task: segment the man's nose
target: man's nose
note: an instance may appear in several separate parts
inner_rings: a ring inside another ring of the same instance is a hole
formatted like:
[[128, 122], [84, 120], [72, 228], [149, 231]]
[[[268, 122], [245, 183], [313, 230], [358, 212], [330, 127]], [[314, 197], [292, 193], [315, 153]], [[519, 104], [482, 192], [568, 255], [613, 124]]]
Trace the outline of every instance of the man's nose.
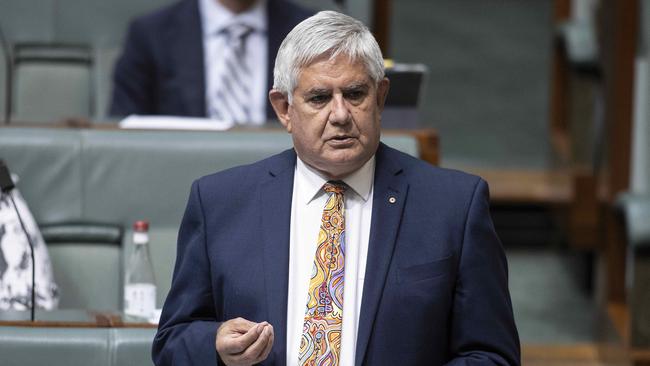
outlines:
[[345, 124], [349, 122], [351, 117], [349, 107], [346, 102], [342, 95], [335, 95], [332, 100], [330, 113], [329, 120], [330, 123], [339, 124]]

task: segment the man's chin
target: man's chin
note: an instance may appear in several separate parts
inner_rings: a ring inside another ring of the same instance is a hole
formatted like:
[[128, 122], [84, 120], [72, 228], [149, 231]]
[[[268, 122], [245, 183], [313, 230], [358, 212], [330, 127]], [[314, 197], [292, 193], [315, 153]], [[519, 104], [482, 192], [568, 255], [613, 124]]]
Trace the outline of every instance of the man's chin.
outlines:
[[352, 156], [347, 156], [343, 158], [335, 159], [331, 159], [327, 161], [322, 163], [319, 170], [327, 175], [328, 179], [342, 179], [349, 175], [353, 173], [362, 167], [368, 159], [363, 159], [363, 157], [359, 155]]

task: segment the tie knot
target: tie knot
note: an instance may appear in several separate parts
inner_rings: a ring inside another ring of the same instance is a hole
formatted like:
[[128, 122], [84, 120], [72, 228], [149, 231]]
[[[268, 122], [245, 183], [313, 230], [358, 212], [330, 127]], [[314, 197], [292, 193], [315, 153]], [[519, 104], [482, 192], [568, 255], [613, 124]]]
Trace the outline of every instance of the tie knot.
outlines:
[[247, 25], [242, 23], [233, 23], [224, 29], [225, 34], [227, 35], [229, 42], [234, 43], [238, 43], [243, 41], [245, 37], [251, 33], [253, 29]]
[[345, 184], [341, 181], [327, 181], [323, 186], [323, 190], [328, 193], [333, 193], [342, 194], [345, 192], [346, 188]]

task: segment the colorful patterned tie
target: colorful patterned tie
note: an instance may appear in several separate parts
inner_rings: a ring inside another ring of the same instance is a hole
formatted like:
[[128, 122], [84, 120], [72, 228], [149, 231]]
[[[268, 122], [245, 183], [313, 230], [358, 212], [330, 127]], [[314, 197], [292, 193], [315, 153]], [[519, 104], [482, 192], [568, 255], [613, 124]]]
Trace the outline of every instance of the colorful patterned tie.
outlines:
[[307, 307], [305, 317], [299, 355], [300, 365], [319, 366], [339, 366], [343, 309], [344, 269], [345, 239], [344, 196], [345, 186], [338, 182], [327, 182], [323, 187], [324, 191], [330, 194], [323, 212], [312, 274], [310, 281]]

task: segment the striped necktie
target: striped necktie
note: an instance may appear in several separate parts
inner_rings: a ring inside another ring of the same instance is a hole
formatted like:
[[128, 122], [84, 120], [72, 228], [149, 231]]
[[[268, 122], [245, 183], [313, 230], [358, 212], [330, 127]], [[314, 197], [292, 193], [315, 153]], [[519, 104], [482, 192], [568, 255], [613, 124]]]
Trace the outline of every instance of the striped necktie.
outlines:
[[324, 191], [330, 194], [322, 215], [315, 258], [309, 286], [308, 300], [300, 345], [299, 364], [305, 366], [338, 366], [340, 354], [343, 307], [345, 236], [345, 225], [344, 196], [345, 186], [337, 182], [327, 182], [323, 187]]
[[251, 117], [250, 106], [252, 77], [251, 72], [247, 65], [245, 57], [245, 44], [247, 36], [254, 30], [245, 24], [235, 23], [222, 30], [226, 40], [223, 52], [216, 56], [223, 58], [223, 66], [220, 73], [217, 77], [218, 82], [213, 99], [210, 112], [210, 116], [220, 120], [234, 122], [240, 124], [246, 123], [251, 121]]

